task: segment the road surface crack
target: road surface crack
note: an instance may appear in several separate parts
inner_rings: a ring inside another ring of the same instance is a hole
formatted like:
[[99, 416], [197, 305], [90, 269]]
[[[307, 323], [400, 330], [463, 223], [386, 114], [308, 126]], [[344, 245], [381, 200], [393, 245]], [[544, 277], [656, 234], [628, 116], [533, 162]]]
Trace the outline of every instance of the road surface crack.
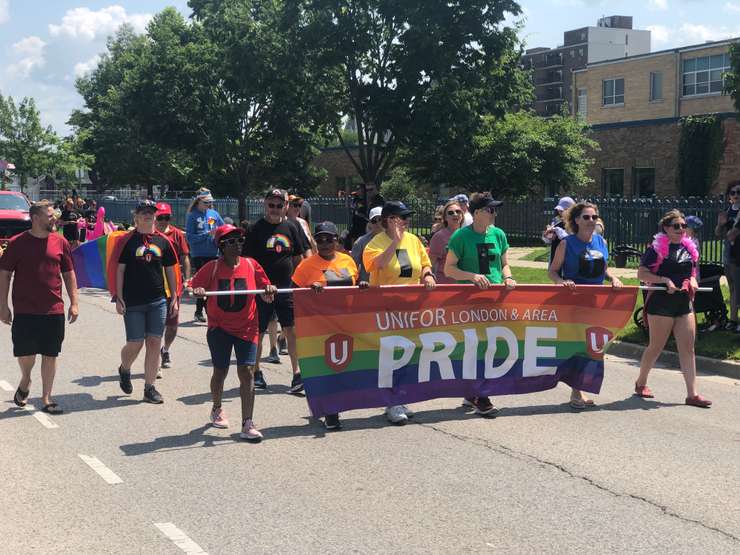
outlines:
[[668, 507], [643, 496], [613, 490], [589, 477], [575, 473], [561, 464], [541, 458], [531, 454], [515, 450], [502, 444], [497, 444], [478, 438], [462, 435], [445, 430], [434, 425], [417, 421], [418, 425], [428, 428], [457, 440], [481, 446], [502, 455], [519, 460], [537, 464], [555, 469], [571, 478], [583, 481], [600, 490], [615, 497], [628, 498], [645, 503], [657, 509], [667, 516], [689, 523], [698, 525], [706, 529], [720, 534], [736, 542], [740, 542], [740, 537], [724, 530], [705, 523], [700, 520], [689, 518], [674, 511]]

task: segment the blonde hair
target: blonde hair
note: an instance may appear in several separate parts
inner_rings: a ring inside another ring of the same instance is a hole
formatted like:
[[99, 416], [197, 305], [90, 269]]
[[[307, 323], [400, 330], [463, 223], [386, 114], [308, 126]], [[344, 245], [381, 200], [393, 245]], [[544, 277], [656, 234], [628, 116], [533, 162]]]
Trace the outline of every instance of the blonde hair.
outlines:
[[209, 189], [205, 187], [201, 187], [196, 191], [195, 196], [188, 208], [187, 211], [188, 213], [192, 211], [197, 205], [199, 201], [198, 195], [203, 192], [207, 192], [211, 193]]

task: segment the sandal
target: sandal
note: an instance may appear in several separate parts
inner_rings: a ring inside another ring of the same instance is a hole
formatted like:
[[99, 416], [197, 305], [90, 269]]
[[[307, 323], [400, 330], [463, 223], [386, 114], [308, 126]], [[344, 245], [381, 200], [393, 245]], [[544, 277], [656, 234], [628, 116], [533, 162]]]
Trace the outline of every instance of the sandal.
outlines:
[[582, 402], [584, 402], [585, 407], [595, 407], [596, 404], [595, 403], [592, 399], [586, 399]]
[[647, 385], [639, 386], [635, 383], [635, 395], [642, 398], [654, 398], [654, 395], [650, 388]]
[[684, 404], [701, 408], [708, 408], [712, 405], [712, 401], [709, 400], [698, 394], [692, 397], [687, 397]]
[[53, 402], [43, 406], [42, 411], [52, 415], [59, 415], [64, 413], [63, 409], [60, 408], [57, 403]]
[[571, 399], [569, 403], [572, 409], [573, 408], [577, 410], [582, 410], [586, 408], [586, 403], [584, 400], [580, 399]]
[[13, 400], [17, 407], [25, 407], [27, 403], [26, 401], [31, 391], [23, 391], [19, 386], [15, 393]]

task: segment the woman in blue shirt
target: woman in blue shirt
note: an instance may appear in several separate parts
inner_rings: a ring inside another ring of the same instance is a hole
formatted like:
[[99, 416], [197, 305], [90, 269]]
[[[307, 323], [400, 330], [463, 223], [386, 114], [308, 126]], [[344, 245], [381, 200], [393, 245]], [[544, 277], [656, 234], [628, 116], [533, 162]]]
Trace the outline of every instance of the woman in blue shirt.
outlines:
[[[571, 234], [562, 240], [556, 250], [549, 268], [549, 277], [554, 283], [563, 285], [573, 290], [578, 285], [603, 285], [605, 278], [611, 281], [613, 288], [623, 287], [621, 281], [610, 273], [608, 266], [608, 248], [602, 236], [595, 232], [599, 216], [597, 206], [587, 202], [580, 202], [571, 207], [563, 216], [567, 229]], [[579, 409], [595, 405], [593, 401], [585, 397], [582, 391], [572, 388], [570, 403], [571, 407]]]
[[[212, 208], [214, 200], [209, 189], [201, 188], [197, 192], [188, 210], [186, 225], [186, 235], [190, 250], [190, 255], [194, 274], [209, 261], [218, 259], [219, 254], [214, 242], [213, 237], [216, 229], [225, 223], [217, 211]], [[205, 305], [205, 299], [197, 299], [195, 315], [195, 319], [200, 322], [206, 322], [203, 312]]]

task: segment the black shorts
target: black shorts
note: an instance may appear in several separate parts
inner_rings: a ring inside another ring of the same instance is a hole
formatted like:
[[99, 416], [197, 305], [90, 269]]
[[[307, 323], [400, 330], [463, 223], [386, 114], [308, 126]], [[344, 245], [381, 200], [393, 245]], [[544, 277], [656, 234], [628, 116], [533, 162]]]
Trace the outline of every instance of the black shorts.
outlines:
[[40, 354], [51, 357], [57, 357], [60, 352], [65, 333], [65, 314], [40, 315], [14, 314], [11, 331], [13, 346], [14, 357], [28, 356]]
[[276, 314], [281, 327], [290, 327], [294, 326], [294, 320], [293, 297], [291, 293], [280, 293], [275, 295], [274, 303], [266, 303], [258, 295], [256, 299], [259, 318], [259, 330], [261, 334], [266, 332], [270, 322]]
[[679, 317], [693, 312], [693, 307], [687, 291], [679, 291], [672, 294], [661, 291], [653, 291], [649, 297], [646, 305], [645, 310], [648, 315], [671, 317]]

